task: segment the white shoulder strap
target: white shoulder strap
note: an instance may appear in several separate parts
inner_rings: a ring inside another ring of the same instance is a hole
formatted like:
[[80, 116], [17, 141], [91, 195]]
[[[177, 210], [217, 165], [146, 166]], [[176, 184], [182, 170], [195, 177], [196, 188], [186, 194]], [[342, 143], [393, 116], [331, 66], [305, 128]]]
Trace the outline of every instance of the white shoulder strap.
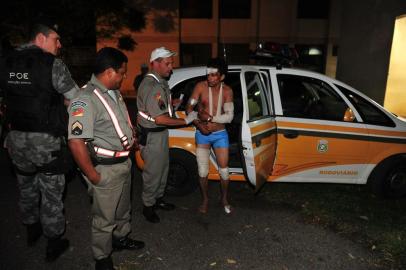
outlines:
[[156, 75], [152, 74], [153, 73], [149, 73], [145, 75], [148, 76], [152, 77], [159, 83], [160, 82]]
[[223, 83], [221, 83], [220, 88], [219, 94], [218, 97], [218, 102], [217, 107], [216, 116], [220, 116], [222, 112], [222, 107], [223, 91]]
[[111, 108], [108, 104], [104, 97], [103, 97], [97, 89], [93, 89], [95, 90], [93, 91], [102, 103], [106, 109], [113, 123], [115, 129], [120, 139], [120, 141], [124, 149], [128, 149], [132, 147], [131, 146], [128, 141], [128, 137], [125, 135], [124, 134], [120, 126], [119, 125], [118, 120], [116, 116]]
[[[171, 118], [173, 114], [171, 106], [172, 106], [172, 104], [171, 95], [169, 94], [168, 98], [167, 96], [168, 108], [169, 115]], [[154, 78], [158, 83], [160, 82], [158, 78], [155, 74], [149, 73], [145, 75], [148, 76], [149, 76]], [[148, 116], [146, 117], [142, 114], [140, 114], [141, 116], [150, 121], [151, 121], [152, 118]], [[165, 94], [166, 96], [166, 93]]]
[[[219, 116], [221, 113], [221, 109], [223, 94], [223, 83], [221, 83], [220, 88], [220, 90], [218, 96], [218, 100], [216, 116]], [[213, 99], [212, 94], [211, 87], [209, 87], [209, 114], [213, 116]]]
[[211, 88], [209, 85], [209, 114], [212, 115], [213, 113], [213, 107], [212, 105], [213, 101]]

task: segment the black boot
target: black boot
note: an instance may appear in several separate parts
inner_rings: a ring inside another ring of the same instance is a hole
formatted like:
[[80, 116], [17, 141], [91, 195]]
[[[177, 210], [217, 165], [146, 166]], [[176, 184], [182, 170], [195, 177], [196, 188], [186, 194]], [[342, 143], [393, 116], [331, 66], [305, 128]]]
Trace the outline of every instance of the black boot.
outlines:
[[41, 236], [43, 232], [42, 229], [41, 223], [39, 222], [32, 224], [28, 224], [26, 225], [27, 231], [27, 245], [29, 246], [33, 246]]
[[108, 258], [99, 259], [101, 260], [96, 260], [95, 269], [96, 270], [114, 270], [113, 262], [112, 261], [111, 257], [106, 257]]
[[159, 216], [155, 213], [154, 206], [148, 206], [150, 207], [144, 206], [143, 210], [143, 214], [147, 221], [148, 221], [152, 223], [159, 223], [160, 221], [160, 220]]
[[124, 237], [119, 239], [117, 239], [113, 237], [112, 245], [114, 250], [117, 251], [124, 250], [122, 249], [133, 250], [142, 249], [145, 245], [145, 243], [141, 241], [135, 240], [128, 237]]
[[156, 200], [155, 207], [156, 209], [160, 209], [168, 211], [174, 210], [175, 209], [175, 205], [171, 203], [166, 202], [161, 198], [160, 198]]
[[48, 239], [48, 243], [46, 249], [46, 261], [51, 262], [55, 260], [63, 253], [68, 249], [69, 245], [69, 241], [70, 240], [58, 238], [52, 238]]

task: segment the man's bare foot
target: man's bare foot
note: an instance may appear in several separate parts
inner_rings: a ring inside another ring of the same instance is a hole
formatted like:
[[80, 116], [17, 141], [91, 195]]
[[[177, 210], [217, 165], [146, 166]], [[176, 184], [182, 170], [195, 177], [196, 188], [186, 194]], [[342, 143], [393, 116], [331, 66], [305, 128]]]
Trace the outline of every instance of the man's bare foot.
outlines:
[[233, 207], [229, 204], [227, 200], [223, 200], [222, 203], [224, 211], [227, 214], [229, 214], [233, 212]]
[[199, 212], [203, 214], [206, 214], [208, 211], [208, 202], [203, 202], [198, 209]]
[[224, 207], [224, 212], [227, 214], [231, 214], [233, 211], [234, 210], [232, 206], [228, 204], [229, 205], [226, 205], [222, 206]]

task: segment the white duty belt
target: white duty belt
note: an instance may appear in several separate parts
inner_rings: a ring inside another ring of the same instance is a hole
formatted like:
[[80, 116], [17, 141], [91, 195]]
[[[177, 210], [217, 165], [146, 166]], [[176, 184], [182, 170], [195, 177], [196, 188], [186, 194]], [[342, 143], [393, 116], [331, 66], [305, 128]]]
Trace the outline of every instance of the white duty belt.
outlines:
[[[140, 116], [148, 121], [153, 122], [155, 122], [155, 119], [146, 113], [141, 111], [138, 111], [138, 113]], [[173, 113], [171, 107], [172, 102], [171, 99], [171, 95], [170, 93], [167, 101], [168, 103], [168, 112], [170, 117], [172, 117]], [[145, 75], [148, 76], [149, 76], [155, 79], [158, 83], [160, 82], [156, 75], [151, 73], [149, 73]]]
[[[128, 143], [128, 138], [123, 132], [119, 124], [118, 120], [116, 116], [104, 97], [103, 97], [97, 89], [94, 89], [93, 92], [99, 99], [104, 106], [108, 113], [113, 123], [113, 125], [120, 139], [120, 141], [122, 145], [125, 150], [129, 150], [130, 149], [132, 145]], [[110, 150], [96, 146], [94, 146], [94, 149], [96, 153], [104, 156], [111, 157], [125, 157], [129, 155], [129, 151], [116, 151]], [[127, 120], [132, 130], [132, 125], [128, 114], [127, 112]]]
[[95, 146], [94, 147], [95, 153], [103, 156], [110, 157], [118, 158], [119, 157], [125, 157], [129, 156], [130, 151], [114, 151], [99, 147]]

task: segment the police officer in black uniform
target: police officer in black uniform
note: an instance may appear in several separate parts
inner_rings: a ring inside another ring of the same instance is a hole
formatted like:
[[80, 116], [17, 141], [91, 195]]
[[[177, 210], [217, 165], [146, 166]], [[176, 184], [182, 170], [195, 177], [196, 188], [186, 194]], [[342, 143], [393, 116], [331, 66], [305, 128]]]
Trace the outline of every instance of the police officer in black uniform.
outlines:
[[61, 238], [65, 230], [65, 221], [62, 198], [65, 185], [65, 179], [64, 174], [70, 169], [70, 165], [65, 138], [67, 131], [67, 120], [68, 116], [64, 102], [74, 97], [79, 89], [73, 80], [65, 64], [56, 57], [61, 46], [60, 37], [57, 32], [57, 26], [46, 23], [33, 25], [30, 37], [30, 42], [16, 49], [0, 61], [0, 87], [3, 91], [4, 114], [6, 123], [10, 130], [5, 140], [5, 144], [12, 160], [20, 189], [20, 196], [19, 203], [23, 223], [27, 229], [27, 244], [32, 247], [42, 234], [49, 240], [46, 249], [46, 261], [53, 261], [69, 248], [69, 240]]

